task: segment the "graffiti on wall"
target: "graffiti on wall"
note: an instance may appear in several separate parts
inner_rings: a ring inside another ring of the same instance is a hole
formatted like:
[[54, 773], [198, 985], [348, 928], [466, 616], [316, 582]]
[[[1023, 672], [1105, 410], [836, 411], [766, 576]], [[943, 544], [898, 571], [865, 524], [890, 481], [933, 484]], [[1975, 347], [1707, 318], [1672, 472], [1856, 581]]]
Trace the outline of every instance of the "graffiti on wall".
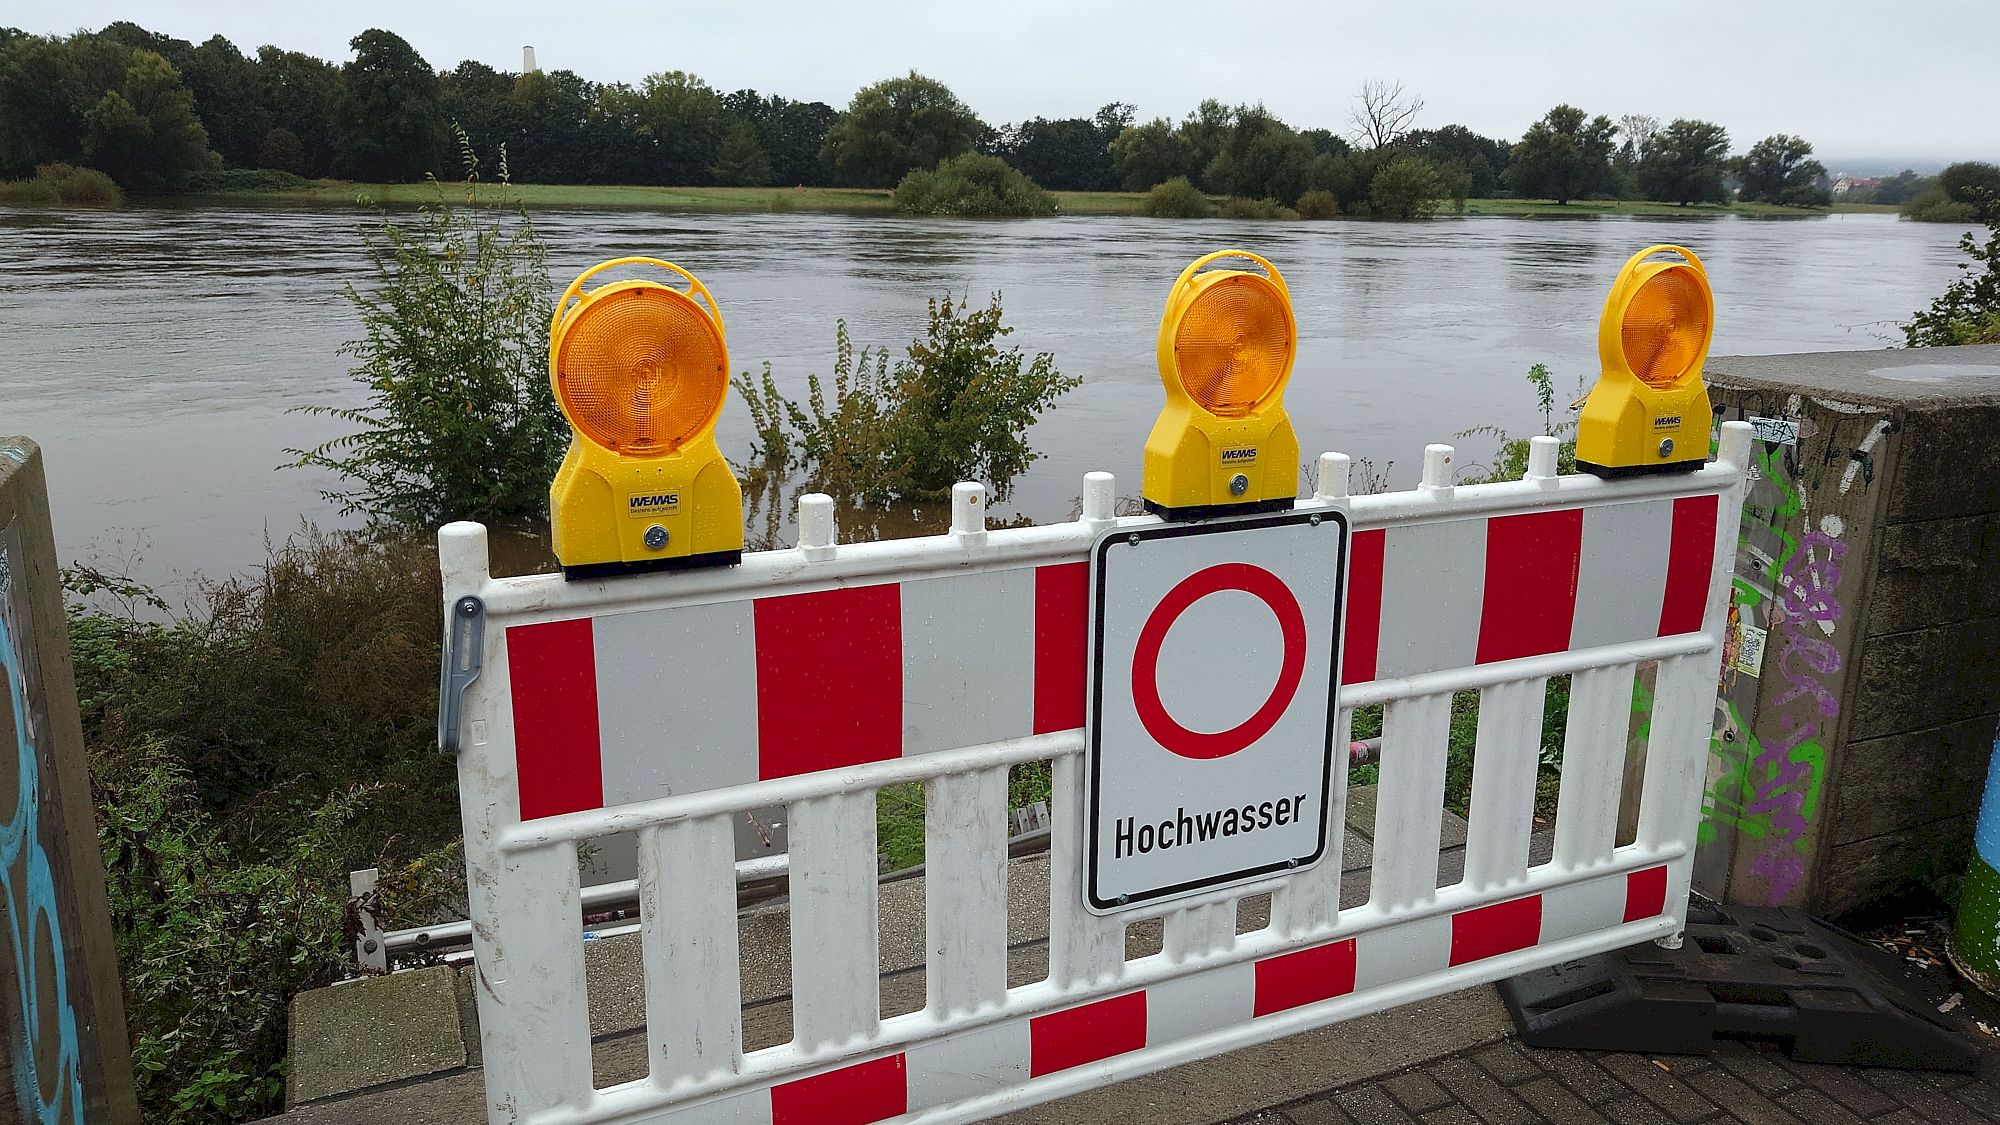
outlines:
[[[1829, 765], [1826, 748], [1840, 713], [1839, 683], [1844, 659], [1834, 641], [1845, 611], [1839, 594], [1848, 522], [1838, 511], [1812, 512], [1801, 482], [1809, 445], [1822, 449], [1821, 461], [1835, 460], [1833, 434], [1819, 435], [1792, 395], [1782, 418], [1751, 418], [1756, 436], [1751, 490], [1745, 506], [1730, 625], [1731, 652], [1726, 658], [1711, 746], [1714, 760], [1700, 835], [1705, 843], [1728, 831], [1738, 835], [1738, 867], [1762, 886], [1749, 895], [1736, 885], [1732, 898], [1789, 903], [1807, 878]], [[1845, 454], [1834, 505], [1874, 485], [1876, 448], [1894, 424], [1882, 418]], [[1859, 413], [1861, 408], [1823, 401], [1815, 404], [1837, 414]]]
[[15, 996], [0, 999], [20, 1016], [23, 1033], [8, 1043], [16, 1086], [15, 1099], [24, 1120], [43, 1125], [84, 1122], [84, 1094], [77, 1019], [69, 993], [69, 972], [53, 868], [42, 839], [40, 765], [37, 732], [47, 728], [40, 711], [26, 598], [12, 578], [22, 572], [19, 528], [12, 522], [0, 530], [0, 680], [4, 680], [6, 696], [0, 703], [0, 932], [10, 953]]

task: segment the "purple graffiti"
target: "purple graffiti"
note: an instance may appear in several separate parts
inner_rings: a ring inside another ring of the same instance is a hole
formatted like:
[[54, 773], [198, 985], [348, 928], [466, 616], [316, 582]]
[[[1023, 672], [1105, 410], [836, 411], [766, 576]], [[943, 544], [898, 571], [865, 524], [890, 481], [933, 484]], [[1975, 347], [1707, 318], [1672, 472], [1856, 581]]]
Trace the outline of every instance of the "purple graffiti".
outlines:
[[1778, 735], [1763, 746], [1754, 761], [1752, 776], [1760, 776], [1756, 798], [1747, 811], [1769, 817], [1764, 850], [1751, 862], [1750, 871], [1768, 880], [1770, 903], [1784, 902], [1805, 878], [1805, 863], [1798, 846], [1809, 827], [1807, 804], [1815, 804], [1824, 755], [1817, 741], [1821, 721], [1839, 715], [1839, 699], [1820, 678], [1837, 674], [1843, 665], [1838, 650], [1826, 638], [1843, 613], [1836, 593], [1846, 544], [1818, 530], [1805, 536], [1783, 572], [1782, 619], [1775, 624], [1783, 636], [1776, 666], [1788, 689], [1771, 700], [1777, 708], [1810, 696], [1817, 710], [1778, 716]]

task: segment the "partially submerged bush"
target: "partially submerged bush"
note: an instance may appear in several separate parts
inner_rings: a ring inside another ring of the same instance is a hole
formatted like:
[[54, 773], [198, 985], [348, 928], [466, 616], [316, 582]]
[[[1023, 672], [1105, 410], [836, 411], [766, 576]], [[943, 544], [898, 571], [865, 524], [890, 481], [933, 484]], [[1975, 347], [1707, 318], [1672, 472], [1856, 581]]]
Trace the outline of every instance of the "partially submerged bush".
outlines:
[[0, 203], [23, 205], [95, 206], [114, 207], [123, 205], [123, 193], [109, 176], [93, 168], [76, 166], [64, 163], [38, 165], [33, 178], [0, 183]]
[[915, 214], [970, 217], [1024, 217], [1053, 215], [1058, 207], [1054, 196], [999, 157], [978, 153], [966, 153], [941, 161], [934, 170], [917, 169], [906, 174], [893, 192], [897, 210]]
[[1295, 203], [1295, 210], [1300, 218], [1310, 220], [1330, 219], [1339, 216], [1341, 212], [1337, 199], [1332, 192], [1322, 189], [1312, 189], [1303, 193]]
[[1038, 456], [1025, 440], [1027, 430], [1056, 399], [1082, 382], [1060, 372], [1047, 352], [1027, 359], [1018, 347], [1002, 350], [997, 341], [1012, 330], [1002, 324], [1001, 298], [995, 293], [986, 309], [971, 310], [965, 301], [931, 300], [927, 336], [910, 342], [906, 358], [890, 367], [888, 351], [855, 350], [843, 321], [836, 326], [836, 363], [830, 395], [818, 375], [809, 376], [807, 401], [800, 404], [780, 394], [768, 364], [759, 380], [744, 374], [732, 381], [749, 408], [757, 434], [752, 475], [781, 478], [797, 470], [814, 487], [839, 499], [871, 503], [939, 497], [961, 480], [982, 480], [999, 499]]
[[312, 182], [293, 172], [269, 168], [255, 170], [234, 168], [190, 173], [186, 181], [185, 190], [194, 193], [249, 193], [264, 194], [303, 190], [312, 186]]
[[1229, 197], [1223, 203], [1220, 210], [1223, 217], [1235, 219], [1262, 220], [1294, 220], [1300, 217], [1297, 212], [1271, 199], [1245, 199], [1237, 197]]
[[1186, 176], [1178, 176], [1154, 186], [1148, 191], [1141, 205], [1141, 212], [1146, 216], [1168, 218], [1207, 218], [1215, 212], [1209, 198], [1197, 189]]
[[1959, 246], [1971, 261], [1959, 263], [1962, 273], [1929, 307], [1914, 314], [1911, 322], [1902, 326], [1907, 347], [2000, 343], [2000, 207], [1996, 207], [1985, 221], [1988, 235], [1982, 244], [1971, 231], [1962, 236]]
[[[426, 529], [457, 518], [516, 524], [545, 517], [549, 484], [564, 454], [571, 434], [549, 390], [546, 355], [552, 298], [544, 245], [524, 210], [480, 195], [475, 160], [467, 148], [464, 206], [450, 203], [439, 189], [406, 226], [383, 215], [380, 229], [364, 235], [379, 284], [367, 292], [350, 285], [346, 295], [359, 313], [365, 335], [342, 348], [360, 362], [351, 375], [370, 390], [369, 403], [357, 409], [317, 405], [298, 409], [357, 425], [358, 430], [309, 449], [291, 449], [294, 467], [323, 466], [344, 477], [343, 485], [322, 493], [346, 514], [360, 513], [374, 523]], [[504, 149], [500, 177], [507, 182]]]

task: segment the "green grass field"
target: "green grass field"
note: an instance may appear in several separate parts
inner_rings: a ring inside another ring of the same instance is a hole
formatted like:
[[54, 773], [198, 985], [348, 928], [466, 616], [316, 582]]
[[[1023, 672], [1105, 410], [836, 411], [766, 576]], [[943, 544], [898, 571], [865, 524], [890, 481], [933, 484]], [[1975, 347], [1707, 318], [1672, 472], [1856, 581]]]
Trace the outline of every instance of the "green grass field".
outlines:
[[[780, 212], [803, 211], [893, 215], [893, 193], [884, 189], [832, 188], [657, 187], [653, 186], [516, 184], [507, 189], [527, 207], [595, 207], [691, 211]], [[1731, 215], [1755, 217], [1805, 217], [1836, 213], [1894, 213], [1899, 209], [1891, 205], [1837, 204], [1830, 208], [1796, 208], [1754, 203], [1679, 205], [1646, 201], [1594, 200], [1558, 204], [1551, 200], [1467, 199], [1464, 214], [1469, 216], [1562, 217], [1605, 215], [1708, 217]], [[196, 201], [270, 200], [275, 202], [344, 205], [366, 202], [396, 206], [422, 203], [441, 191], [450, 199], [462, 189], [457, 184], [365, 184], [320, 179], [304, 190], [284, 193], [226, 192], [184, 197]], [[1063, 215], [1138, 215], [1145, 193], [1055, 191]]]

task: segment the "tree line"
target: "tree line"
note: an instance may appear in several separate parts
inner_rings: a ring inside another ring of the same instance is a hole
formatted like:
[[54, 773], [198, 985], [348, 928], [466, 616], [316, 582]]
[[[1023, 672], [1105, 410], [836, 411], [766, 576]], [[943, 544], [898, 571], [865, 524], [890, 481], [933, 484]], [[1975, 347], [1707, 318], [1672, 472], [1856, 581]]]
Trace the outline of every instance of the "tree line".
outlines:
[[1555, 200], [1644, 199], [1684, 204], [1747, 200], [1808, 207], [1829, 203], [1827, 173], [1803, 138], [1776, 134], [1733, 156], [1728, 131], [1713, 122], [1628, 115], [1616, 120], [1558, 104], [1515, 141], [1483, 136], [1462, 125], [1414, 128], [1424, 102], [1391, 83], [1368, 82], [1355, 100], [1348, 132], [1293, 127], [1262, 106], [1203, 101], [1183, 118], [1137, 121], [1133, 105], [1112, 102], [1089, 115], [991, 127], [942, 83], [914, 72], [864, 87], [844, 109], [745, 89], [725, 94], [683, 70], [657, 72], [637, 84], [592, 81], [567, 70], [510, 73], [470, 59], [441, 72], [392, 32], [372, 28], [351, 39], [352, 58], [340, 64], [267, 45], [248, 56], [220, 35], [197, 45], [120, 21], [98, 31], [53, 38], [0, 28], [0, 178], [59, 162], [99, 168], [128, 191], [185, 190], [229, 168], [387, 183], [416, 180], [456, 165], [455, 129], [482, 155], [505, 148], [512, 178], [523, 183], [894, 187], [907, 174], [967, 153], [997, 156], [1047, 190], [1145, 190], [1183, 179], [1200, 192], [1291, 206], [1307, 195], [1312, 209], [1403, 216], [1440, 201], [1504, 195]]

